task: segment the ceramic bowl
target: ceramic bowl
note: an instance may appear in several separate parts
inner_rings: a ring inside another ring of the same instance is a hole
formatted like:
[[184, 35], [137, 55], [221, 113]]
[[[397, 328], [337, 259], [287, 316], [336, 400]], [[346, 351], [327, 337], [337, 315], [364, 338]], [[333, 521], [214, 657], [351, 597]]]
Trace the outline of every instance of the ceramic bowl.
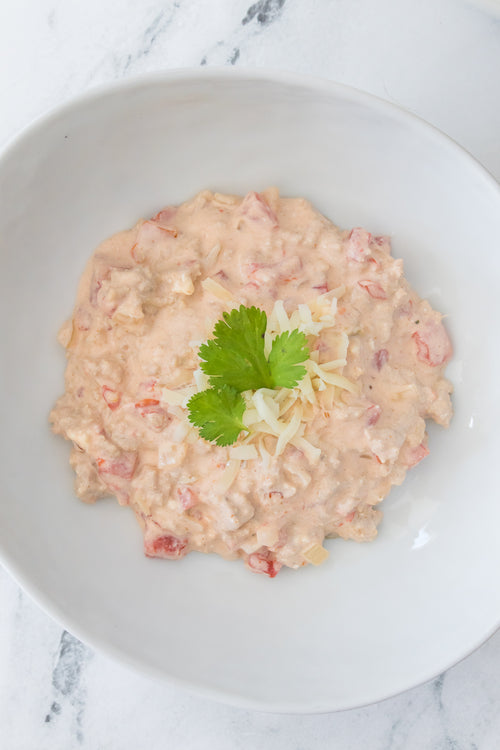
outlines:
[[[12, 142], [0, 159], [1, 340], [1, 399], [0, 558], [21, 585], [56, 619], [85, 642], [140, 670], [236, 705], [271, 711], [314, 712], [348, 708], [379, 700], [434, 677], [482, 643], [500, 624], [498, 458], [500, 454], [499, 411], [498, 280], [500, 276], [500, 191], [494, 180], [461, 148], [427, 124], [385, 102], [333, 83], [274, 72], [208, 69], [165, 73], [96, 90], [40, 119]], [[75, 499], [68, 444], [49, 432], [48, 413], [63, 389], [64, 353], [55, 341], [59, 325], [69, 316], [84, 264], [100, 240], [171, 203], [182, 202], [204, 188], [241, 194], [276, 184], [284, 196], [304, 196], [341, 227], [360, 226], [392, 236], [394, 255], [404, 259], [406, 276], [420, 295], [445, 314], [456, 352], [447, 372], [455, 387], [455, 415], [449, 430], [430, 429], [430, 455], [383, 504], [384, 516], [376, 542], [366, 544], [329, 540], [330, 560], [319, 568], [284, 570], [274, 580], [252, 574], [241, 564], [195, 553], [176, 563], [144, 558], [141, 535], [132, 513], [108, 499], [90, 507]]]

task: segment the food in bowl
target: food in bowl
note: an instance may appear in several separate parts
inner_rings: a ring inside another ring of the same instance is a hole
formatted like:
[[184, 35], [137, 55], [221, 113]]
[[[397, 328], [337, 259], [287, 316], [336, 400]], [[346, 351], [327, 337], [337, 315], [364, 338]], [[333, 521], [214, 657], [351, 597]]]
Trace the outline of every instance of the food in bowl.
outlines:
[[[358, 228], [343, 232], [302, 198], [282, 198], [273, 187], [261, 193], [249, 192], [244, 198], [205, 191], [180, 206], [167, 206], [152, 218], [103, 242], [91, 258], [81, 281], [73, 316], [60, 331], [60, 341], [67, 351], [66, 390], [51, 413], [52, 429], [74, 443], [70, 461], [76, 473], [76, 494], [87, 503], [109, 494], [132, 508], [144, 532], [145, 555], [177, 560], [191, 551], [214, 552], [228, 559], [242, 558], [251, 570], [274, 577], [283, 566], [294, 568], [323, 562], [328, 555], [322, 543], [327, 536], [368, 542], [376, 536], [380, 501], [428, 454], [426, 418], [448, 427], [452, 415], [451, 386], [443, 371], [453, 351], [440, 314], [414, 292], [403, 275], [403, 262], [391, 257], [389, 239]], [[232, 359], [233, 380], [213, 370], [210, 358], [216, 349], [222, 363]], [[262, 379], [246, 380], [246, 367], [260, 370]], [[267, 378], [274, 368], [285, 374], [284, 380]]]

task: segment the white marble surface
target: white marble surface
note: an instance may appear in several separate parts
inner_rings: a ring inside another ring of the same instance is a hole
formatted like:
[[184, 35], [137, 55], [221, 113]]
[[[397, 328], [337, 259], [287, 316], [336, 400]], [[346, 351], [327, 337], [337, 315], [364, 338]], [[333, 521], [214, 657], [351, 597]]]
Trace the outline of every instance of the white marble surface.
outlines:
[[[500, 0], [261, 0], [252, 5], [249, 0], [3, 0], [0, 4], [0, 146], [40, 113], [97, 84], [157, 69], [216, 64], [272, 67], [320, 75], [370, 91], [410, 109], [448, 133], [477, 157], [499, 180], [500, 171]], [[494, 750], [500, 746], [500, 632], [464, 661], [428, 684], [386, 701], [362, 709], [321, 716], [283, 716], [246, 712], [210, 702], [130, 672], [75, 640], [36, 606], [0, 567], [0, 750], [63, 750], [210, 749], [314, 750], [318, 748], [385, 750], [409, 749]]]

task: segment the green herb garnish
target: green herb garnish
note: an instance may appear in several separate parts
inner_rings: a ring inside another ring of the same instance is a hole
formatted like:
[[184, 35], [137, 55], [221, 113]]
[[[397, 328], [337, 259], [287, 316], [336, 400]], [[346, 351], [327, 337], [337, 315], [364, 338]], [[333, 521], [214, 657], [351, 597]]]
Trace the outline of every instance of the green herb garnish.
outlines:
[[243, 414], [245, 410], [245, 402], [242, 396], [234, 388], [224, 385], [217, 389], [207, 389], [192, 396], [187, 404], [189, 411], [189, 421], [198, 427], [200, 436], [208, 441], [215, 441], [217, 445], [224, 446], [232, 444], [236, 441], [241, 431], [247, 429], [242, 421]]
[[200, 347], [201, 369], [208, 377], [212, 387], [193, 396], [188, 402], [189, 420], [198, 427], [201, 436], [222, 446], [234, 443], [242, 430], [246, 429], [242, 421], [245, 405], [241, 392], [263, 388], [294, 388], [306, 373], [306, 368], [300, 364], [309, 358], [309, 351], [305, 334], [296, 329], [279, 335], [273, 340], [269, 357], [265, 355], [264, 338], [267, 326], [267, 317], [265, 312], [255, 307], [241, 307], [223, 315], [223, 319], [216, 322], [212, 339]]

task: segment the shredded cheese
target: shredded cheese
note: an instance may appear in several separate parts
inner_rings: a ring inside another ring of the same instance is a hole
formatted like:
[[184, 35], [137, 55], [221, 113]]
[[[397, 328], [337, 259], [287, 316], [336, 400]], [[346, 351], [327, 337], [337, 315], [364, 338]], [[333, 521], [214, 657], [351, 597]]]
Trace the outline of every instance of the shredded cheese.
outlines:
[[298, 437], [300, 438], [295, 438], [290, 441], [292, 445], [302, 451], [306, 456], [311, 464], [312, 465], [317, 464], [320, 458], [321, 454], [321, 449], [311, 444], [309, 441], [302, 437]]
[[[346, 366], [349, 341], [348, 335], [340, 331], [331, 331], [329, 335], [334, 347], [336, 358], [321, 364], [319, 350], [311, 348], [310, 357], [304, 364], [307, 372], [294, 389], [280, 388], [273, 390], [265, 388], [242, 393], [246, 406], [242, 420], [249, 433], [242, 433], [236, 444], [229, 448], [229, 460], [222, 476], [216, 486], [219, 492], [224, 493], [230, 488], [236, 477], [242, 461], [260, 459], [266, 470], [272, 459], [282, 455], [288, 444], [293, 446], [304, 453], [311, 465], [317, 464], [321, 455], [321, 449], [310, 442], [305, 436], [308, 423], [317, 408], [332, 410], [342, 391], [357, 392], [357, 385], [342, 374], [342, 369]], [[345, 287], [340, 287], [319, 296], [310, 304], [301, 304], [288, 316], [282, 300], [277, 300], [269, 316], [264, 340], [266, 356], [270, 351], [274, 338], [284, 332], [298, 329], [310, 337], [317, 337], [325, 329], [334, 327], [338, 299], [345, 293]], [[169, 406], [171, 412], [187, 420], [186, 405], [191, 395], [210, 387], [208, 378], [199, 367], [193, 374], [194, 385], [174, 390], [162, 388], [162, 398]], [[208, 277], [201, 282], [205, 291], [227, 302], [234, 301], [232, 294], [212, 278]], [[316, 545], [320, 551], [309, 550], [303, 556], [312, 555], [315, 559], [328, 554], [323, 548]], [[188, 440], [192, 440], [194, 429], [189, 422]]]
[[237, 459], [230, 458], [226, 466], [222, 475], [216, 484], [215, 488], [218, 493], [223, 494], [230, 488], [238, 473], [241, 461]]
[[166, 388], [161, 388], [161, 398], [163, 402], [170, 406], [182, 406], [184, 403], [186, 395], [183, 390], [173, 390]]
[[234, 297], [230, 291], [217, 282], [211, 277], [206, 277], [201, 283], [202, 288], [207, 292], [218, 298], [223, 301], [228, 302], [234, 302]]
[[198, 393], [199, 392], [208, 388], [209, 386], [209, 379], [207, 375], [199, 368], [193, 373], [193, 375], [197, 389]]
[[278, 456], [282, 454], [286, 446], [296, 435], [301, 423], [302, 414], [301, 410], [296, 412], [290, 421], [285, 426], [282, 430], [277, 442], [274, 456]]
[[241, 445], [230, 448], [229, 454], [231, 459], [245, 460], [249, 460], [253, 459], [258, 458], [258, 453], [255, 445]]

